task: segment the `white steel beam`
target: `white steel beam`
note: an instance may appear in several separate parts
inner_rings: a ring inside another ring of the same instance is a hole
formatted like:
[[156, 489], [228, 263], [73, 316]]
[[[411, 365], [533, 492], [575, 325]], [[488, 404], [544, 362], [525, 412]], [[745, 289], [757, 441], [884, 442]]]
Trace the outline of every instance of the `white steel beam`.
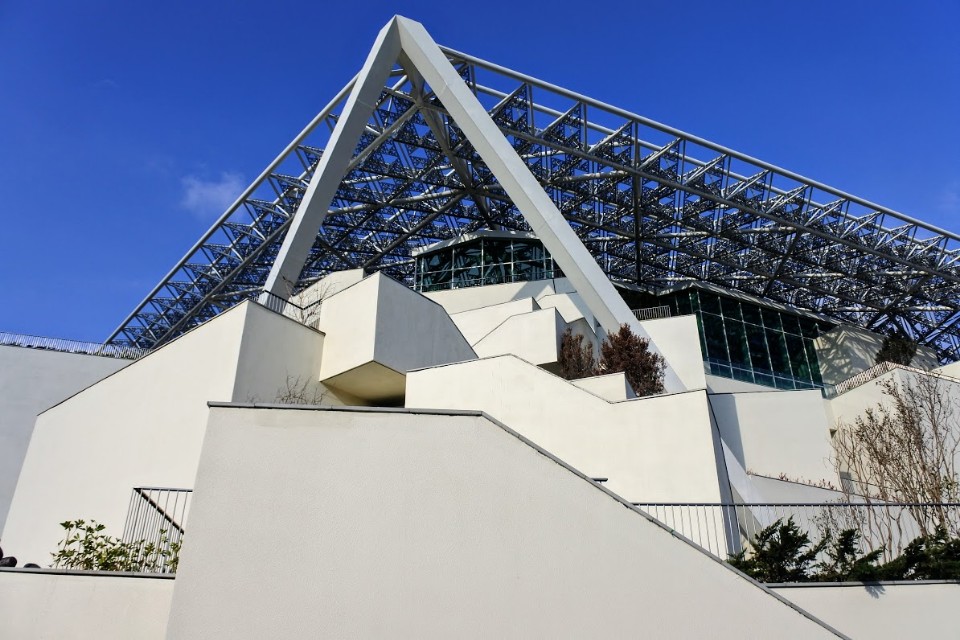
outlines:
[[[503, 135], [487, 112], [422, 25], [397, 15], [381, 31], [362, 69], [300, 205], [267, 280], [266, 291], [286, 299], [291, 295], [338, 187], [346, 172], [356, 146], [394, 65], [399, 60], [410, 78], [422, 77], [469, 141], [584, 301], [606, 333], [616, 333], [622, 324], [628, 324], [637, 334], [650, 339], [620, 295], [523, 161]], [[668, 391], [681, 391], [686, 387], [669, 366], [664, 383]], [[654, 341], [650, 340], [651, 350], [659, 351]]]
[[[446, 57], [421, 24], [402, 17], [397, 17], [404, 62], [408, 61], [430, 86], [433, 92], [483, 160], [522, 215], [607, 333], [616, 333], [622, 324], [627, 324], [639, 335], [650, 338], [640, 325], [623, 299], [526, 165]], [[685, 386], [669, 367], [664, 385], [671, 391], [683, 390]], [[659, 351], [651, 339], [650, 349]]]
[[345, 174], [358, 142], [384, 88], [400, 52], [400, 40], [395, 17], [381, 31], [357, 78], [295, 215], [266, 281], [265, 290], [284, 299], [291, 296], [337, 190]]

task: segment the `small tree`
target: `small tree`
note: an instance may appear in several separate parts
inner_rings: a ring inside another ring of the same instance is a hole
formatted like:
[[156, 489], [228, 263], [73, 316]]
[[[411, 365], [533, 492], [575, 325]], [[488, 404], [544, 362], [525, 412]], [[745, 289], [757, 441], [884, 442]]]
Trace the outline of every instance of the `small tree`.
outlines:
[[880, 348], [875, 358], [875, 364], [879, 364], [885, 362], [890, 362], [906, 366], [910, 365], [918, 349], [918, 344], [902, 332], [898, 331], [894, 333], [886, 335]]
[[745, 550], [731, 556], [727, 562], [760, 582], [799, 582], [809, 580], [809, 572], [814, 562], [827, 543], [825, 539], [815, 546], [811, 546], [808, 534], [800, 530], [791, 517], [785, 522], [780, 519], [757, 533], [749, 553]]
[[596, 375], [596, 361], [594, 355], [593, 347], [590, 342], [586, 341], [582, 334], [573, 334], [570, 328], [567, 328], [561, 339], [558, 362], [561, 377], [568, 380], [574, 380]]
[[666, 367], [664, 358], [659, 354], [649, 350], [649, 341], [633, 333], [628, 325], [623, 324], [617, 333], [609, 334], [601, 346], [600, 369], [602, 373], [624, 372], [628, 382], [638, 396], [645, 396], [664, 392], [663, 383]]
[[[902, 384], [890, 379], [880, 382], [883, 400], [850, 423], [838, 421], [833, 438], [836, 469], [841, 476], [848, 474], [853, 481], [843, 485], [848, 499], [856, 492], [867, 502], [929, 504], [960, 503], [960, 479], [957, 472], [957, 456], [960, 451], [960, 426], [957, 399], [937, 377], [922, 375]], [[907, 506], [903, 508], [883, 508], [864, 523], [863, 537], [872, 540], [880, 538], [892, 553], [901, 545], [904, 518], [913, 519], [924, 534], [932, 534], [940, 526], [955, 536], [960, 530], [960, 523], [951, 511], [944, 507]]]

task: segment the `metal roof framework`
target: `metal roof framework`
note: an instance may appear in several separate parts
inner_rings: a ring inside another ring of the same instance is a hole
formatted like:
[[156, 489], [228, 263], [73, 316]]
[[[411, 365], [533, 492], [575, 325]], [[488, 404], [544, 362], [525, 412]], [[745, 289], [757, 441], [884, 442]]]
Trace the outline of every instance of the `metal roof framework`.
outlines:
[[[960, 236], [676, 129], [456, 51], [441, 49], [611, 281], [660, 288], [698, 280], [824, 315], [839, 322], [878, 331], [900, 330], [935, 349], [943, 363], [960, 359]], [[396, 65], [378, 99], [297, 282], [288, 293], [301, 291], [332, 271], [364, 267], [412, 284], [413, 250], [482, 229], [530, 231], [529, 225], [429, 86]], [[262, 291], [284, 238], [353, 87], [352, 80], [259, 176], [109, 338], [107, 342], [146, 348], [158, 346]]]

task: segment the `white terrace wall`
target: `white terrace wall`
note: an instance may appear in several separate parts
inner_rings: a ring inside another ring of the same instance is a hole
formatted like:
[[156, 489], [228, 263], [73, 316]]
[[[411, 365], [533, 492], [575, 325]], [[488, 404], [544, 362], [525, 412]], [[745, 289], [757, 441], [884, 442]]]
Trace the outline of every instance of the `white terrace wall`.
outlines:
[[[883, 343], [884, 336], [860, 328], [848, 326], [840, 326], [818, 337], [815, 342], [823, 382], [829, 385], [836, 384], [875, 365], [876, 356]], [[911, 365], [918, 368], [927, 369], [937, 367], [936, 353], [928, 347], [920, 347]]]
[[695, 314], [675, 317], [649, 320], [638, 323], [657, 347], [666, 360], [667, 369], [674, 373], [687, 390], [706, 389], [706, 381], [703, 363], [704, 359], [700, 347], [699, 332]]
[[838, 481], [831, 462], [830, 425], [820, 390], [776, 391], [717, 394], [710, 394], [710, 403], [723, 440], [748, 472], [776, 478], [784, 474], [790, 479], [818, 483], [822, 481], [837, 485]]
[[72, 574], [42, 573], [0, 569], [0, 637], [21, 640], [57, 639], [84, 640], [162, 640], [166, 635], [167, 622], [174, 588], [174, 579], [151, 577], [120, 577], [108, 574]]
[[609, 489], [635, 502], [722, 502], [721, 483], [726, 480], [717, 463], [719, 441], [711, 423], [705, 391], [648, 397], [611, 403], [514, 356], [502, 356], [408, 373], [406, 406], [436, 409], [473, 409], [483, 411], [591, 476], [609, 478]]
[[377, 411], [213, 408], [203, 449], [188, 541], [184, 546], [168, 627], [170, 639], [349, 638], [624, 638], [628, 637], [797, 638], [834, 637], [826, 629], [733, 570], [662, 529], [594, 483], [485, 418], [475, 415], [432, 415]]
[[568, 280], [564, 278], [559, 279], [522, 282], [428, 292], [423, 295], [440, 304], [451, 314], [487, 307], [525, 298], [532, 298], [536, 299], [560, 293], [570, 293], [574, 291]]
[[273, 400], [290, 375], [317, 378], [316, 360], [322, 348], [323, 335], [251, 303], [243, 303], [40, 415], [37, 421], [3, 535], [4, 550], [22, 561], [46, 565], [62, 536], [58, 523], [70, 519], [94, 519], [106, 525], [109, 534], [121, 535], [133, 486], [192, 488], [210, 400], [230, 401]]
[[876, 640], [900, 640], [910, 638], [957, 638], [960, 632], [956, 613], [960, 607], [960, 583], [899, 582], [865, 585], [858, 583], [835, 585], [802, 584], [774, 586], [773, 590], [815, 615], [851, 638], [868, 638]]
[[554, 307], [513, 316], [509, 318], [473, 345], [477, 356], [482, 357], [511, 354], [534, 364], [541, 365], [552, 364], [558, 361], [561, 337], [566, 326], [564, 320]]
[[108, 375], [130, 364], [131, 360], [12, 346], [0, 346], [0, 530], [2, 530], [28, 445], [37, 414]]
[[410, 369], [475, 358], [475, 353], [442, 306], [380, 273], [376, 273], [340, 291], [322, 303], [318, 327], [329, 337], [320, 369], [320, 379], [330, 386], [375, 402], [403, 401], [404, 373]]
[[539, 306], [534, 298], [521, 299], [462, 312], [450, 315], [452, 319], [470, 345], [474, 345], [510, 317], [539, 310]]

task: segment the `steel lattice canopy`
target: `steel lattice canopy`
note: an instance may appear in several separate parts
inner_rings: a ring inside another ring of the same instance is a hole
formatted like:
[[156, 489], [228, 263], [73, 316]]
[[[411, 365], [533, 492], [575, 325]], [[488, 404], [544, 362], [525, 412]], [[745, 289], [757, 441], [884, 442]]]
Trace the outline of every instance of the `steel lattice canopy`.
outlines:
[[[676, 129], [447, 48], [441, 50], [611, 280], [657, 289], [697, 280], [821, 314], [840, 322], [879, 331], [898, 329], [936, 349], [943, 363], [960, 359], [960, 236], [943, 230]], [[412, 284], [412, 250], [482, 229], [529, 231], [529, 226], [430, 87], [410, 79], [398, 64], [379, 98], [294, 288], [298, 292], [334, 270], [365, 268]], [[108, 339], [109, 343], [148, 348], [159, 345], [260, 292], [353, 85], [352, 80], [279, 155]]]

